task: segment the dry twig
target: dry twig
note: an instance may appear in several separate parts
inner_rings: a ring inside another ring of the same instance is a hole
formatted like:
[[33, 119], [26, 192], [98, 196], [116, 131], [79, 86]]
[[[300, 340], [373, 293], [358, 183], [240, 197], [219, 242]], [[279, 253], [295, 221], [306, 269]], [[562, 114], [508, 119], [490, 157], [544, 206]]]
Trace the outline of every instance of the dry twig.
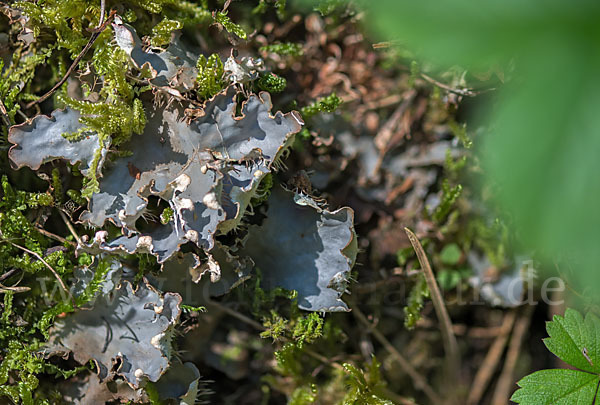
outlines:
[[6, 286], [0, 283], [0, 293], [10, 292], [17, 293], [30, 291], [30, 288], [28, 287], [8, 286]]
[[74, 247], [77, 247], [77, 244], [64, 238], [60, 236], [45, 230], [45, 229], [38, 225], [35, 226], [35, 227], [37, 231], [43, 235], [55, 240], [61, 243], [67, 243]]
[[431, 267], [423, 248], [415, 234], [409, 228], [404, 228], [407, 235], [417, 255], [418, 260], [421, 265], [428, 287], [435, 310], [440, 322], [444, 346], [447, 358], [447, 373], [456, 380], [460, 371], [460, 355], [456, 338], [454, 334], [452, 324], [446, 308], [440, 291]]
[[[461, 89], [454, 88], [440, 82], [424, 73], [420, 73], [421, 77], [428, 82], [442, 89], [454, 94], [462, 96], [468, 96], [472, 97], [477, 95], [481, 93], [479, 93], [467, 88]], [[491, 89], [487, 91], [494, 90]]]
[[530, 320], [535, 306], [529, 305], [523, 310], [516, 323], [510, 341], [505, 362], [496, 387], [491, 403], [493, 405], [503, 405], [507, 403], [511, 393], [514, 389], [515, 385], [514, 374], [515, 367], [519, 356], [523, 339], [526, 334], [530, 324]]
[[225, 313], [249, 325], [258, 330], [263, 331], [265, 330], [264, 326], [258, 322], [233, 309], [226, 306], [218, 302], [212, 300], [208, 300], [208, 305], [215, 307]]
[[397, 361], [400, 366], [411, 378], [416, 388], [424, 392], [427, 397], [435, 404], [439, 404], [443, 403], [442, 399], [427, 382], [425, 378], [412, 366], [381, 332], [374, 327], [355, 304], [352, 308], [352, 312], [357, 319], [368, 328], [373, 335], [392, 356]]
[[83, 244], [81, 239], [75, 230], [72, 224], [69, 220], [64, 212], [60, 209], [58, 211], [65, 224], [69, 230], [70, 232], [76, 240], [77, 241], [77, 245], [80, 246]]
[[13, 268], [0, 275], [0, 282], [2, 282], [10, 277], [11, 277], [21, 271], [22, 270], [17, 268]]
[[8, 127], [9, 127], [11, 123], [10, 122], [7, 111], [2, 100], [0, 100], [0, 115], [2, 118], [4, 124]]
[[401, 119], [408, 109], [416, 96], [417, 92], [412, 89], [402, 95], [402, 102], [395, 110], [388, 120], [383, 125], [374, 139], [375, 144], [380, 153], [380, 160], [389, 148], [389, 144]]
[[510, 311], [505, 315], [497, 337], [492, 344], [485, 357], [474, 378], [469, 395], [466, 404], [473, 405], [479, 404], [482, 397], [491, 379], [502, 356], [503, 351], [515, 321], [516, 315], [516, 311]]

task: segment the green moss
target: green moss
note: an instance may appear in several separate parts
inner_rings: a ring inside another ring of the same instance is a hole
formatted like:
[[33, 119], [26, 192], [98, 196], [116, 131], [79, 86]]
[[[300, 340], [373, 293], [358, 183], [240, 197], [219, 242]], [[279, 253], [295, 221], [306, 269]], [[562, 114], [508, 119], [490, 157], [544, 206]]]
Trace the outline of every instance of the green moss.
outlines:
[[[13, 55], [13, 59], [10, 65], [5, 68], [4, 61], [0, 59], [0, 98], [7, 112], [7, 117], [12, 125], [15, 123], [14, 119], [17, 111], [21, 108], [19, 102], [30, 101], [37, 98], [29, 92], [30, 85], [35, 76], [36, 68], [46, 62], [58, 44], [53, 44], [48, 46], [33, 50], [24, 57], [22, 56], [22, 52], [18, 51]], [[3, 131], [7, 130], [3, 125]]]
[[449, 127], [454, 136], [460, 140], [464, 147], [468, 149], [472, 147], [473, 143], [472, 139], [467, 134], [466, 124], [459, 124], [453, 120], [449, 122]]
[[[409, 87], [414, 87], [415, 85], [416, 80], [420, 77], [421, 71], [420, 65], [417, 61], [413, 60], [410, 64]], [[436, 88], [434, 88], [434, 91], [439, 90]]]
[[267, 91], [270, 93], [279, 93], [285, 90], [287, 83], [286, 79], [273, 73], [269, 73], [271, 74], [261, 75], [257, 81], [257, 85], [259, 89]]
[[202, 306], [192, 306], [184, 304], [179, 305], [184, 313], [195, 312], [200, 312], [198, 313], [206, 312], [206, 307]]
[[303, 48], [302, 44], [296, 43], [287, 42], [285, 43], [270, 44], [261, 47], [258, 51], [269, 53], [274, 53], [283, 56], [291, 56], [298, 57], [303, 54]]
[[450, 177], [456, 178], [459, 173], [465, 166], [467, 162], [467, 156], [462, 156], [455, 160], [452, 158], [452, 154], [450, 149], [446, 150], [445, 163], [445, 169], [447, 170]]
[[402, 266], [406, 265], [408, 259], [414, 256], [415, 255], [414, 250], [412, 247], [408, 247], [403, 249], [399, 249], [396, 253], [396, 257], [398, 265]]
[[462, 192], [462, 185], [459, 184], [451, 188], [447, 179], [445, 179], [442, 185], [442, 195], [441, 200], [439, 204], [433, 213], [432, 217], [435, 222], [440, 223], [446, 218], [456, 201]]
[[302, 108], [301, 110], [301, 114], [304, 119], [307, 119], [319, 113], [329, 113], [333, 112], [342, 104], [342, 100], [334, 93], [333, 93], [328, 96], [320, 99], [309, 105]]
[[[67, 105], [79, 111], [82, 115], [80, 121], [86, 126], [75, 133], [64, 134], [65, 138], [72, 140], [78, 139], [87, 132], [92, 131], [98, 134], [100, 141], [104, 146], [97, 150], [90, 165], [89, 177], [84, 181], [85, 185], [81, 196], [89, 198], [95, 192], [99, 191], [99, 165], [102, 158], [103, 149], [111, 145], [115, 147], [127, 142], [134, 133], [138, 134], [142, 133], [146, 122], [146, 118], [142, 102], [138, 99], [134, 99], [130, 102], [114, 98], [112, 103], [96, 103], [78, 100], [61, 94], [60, 99]], [[118, 85], [114, 90], [118, 93]], [[117, 79], [114, 83], [118, 83]]]
[[410, 330], [414, 328], [417, 322], [421, 317], [421, 311], [423, 307], [424, 299], [429, 297], [429, 290], [425, 278], [422, 273], [418, 274], [416, 282], [410, 291], [407, 304], [403, 309], [405, 317], [404, 322], [405, 327]]
[[[49, 193], [29, 193], [14, 189], [9, 183], [7, 177], [3, 175], [2, 182], [3, 195], [0, 201], [0, 229], [2, 237], [0, 241], [0, 269], [16, 269], [21, 271], [21, 285], [29, 286], [32, 290], [16, 295], [11, 292], [5, 293], [1, 306], [0, 327], [0, 396], [7, 396], [16, 403], [48, 403], [39, 390], [39, 375], [46, 374], [56, 377], [69, 378], [87, 367], [77, 367], [72, 370], [65, 370], [47, 362], [39, 353], [43, 343], [40, 337], [47, 339], [48, 330], [55, 316], [74, 307], [70, 301], [55, 301], [52, 296], [58, 284], [43, 262], [7, 242], [18, 244], [40, 255], [59, 274], [66, 280], [72, 272], [75, 264], [73, 252], [55, 251], [48, 254], [44, 252], [49, 243], [47, 239], [40, 235], [27, 218], [29, 209], [45, 204], [50, 205], [55, 201]], [[100, 264], [94, 280], [84, 294], [76, 300], [76, 305], [81, 304], [97, 291], [102, 277], [106, 273]], [[49, 281], [50, 293], [39, 282], [41, 274]], [[84, 262], [90, 257], [83, 254], [79, 259]], [[54, 189], [58, 188], [55, 181]]]
[[183, 29], [183, 23], [180, 21], [164, 18], [163, 20], [154, 27], [153, 27], [151, 35], [150, 40], [151, 45], [158, 47], [164, 46], [168, 45], [171, 41], [172, 31]]
[[89, 4], [85, 2], [74, 0], [49, 0], [42, 3], [37, 3], [22, 1], [14, 3], [14, 7], [23, 11], [30, 19], [29, 23], [36, 37], [40, 36], [42, 32], [54, 31], [56, 41], [57, 49], [66, 49], [69, 53], [71, 58], [74, 59], [85, 45], [89, 39], [83, 34], [85, 29], [97, 26], [100, 18], [100, 12], [99, 3]]
[[168, 207], [166, 207], [162, 212], [160, 215], [160, 220], [162, 224], [166, 224], [172, 220], [174, 215], [174, 211], [172, 208]]
[[53, 168], [52, 173], [52, 191], [54, 199], [55, 204], [61, 204], [63, 201], [63, 192], [62, 183], [60, 177], [60, 173], [58, 169], [59, 168]]
[[251, 206], [256, 207], [267, 201], [273, 186], [273, 175], [269, 172], [262, 180], [258, 187], [254, 197], [251, 200]]
[[317, 313], [313, 312], [303, 317], [297, 318], [292, 334], [293, 339], [296, 341], [298, 347], [301, 348], [306, 343], [312, 343], [322, 336], [323, 328], [323, 318]]
[[286, 79], [273, 73], [263, 75], [257, 80], [257, 84], [260, 89], [267, 91], [271, 93], [279, 93], [285, 90], [287, 83]]
[[170, 1], [164, 0], [133, 0], [132, 3], [138, 6], [151, 13], [157, 14], [163, 12], [163, 5], [170, 3]]
[[87, 201], [82, 196], [80, 191], [79, 190], [69, 189], [66, 193], [69, 198], [77, 204], [81, 206], [87, 205]]
[[279, 19], [284, 21], [287, 15], [286, 11], [286, 7], [287, 1], [285, 0], [260, 0], [259, 3], [252, 11], [253, 14], [263, 14], [269, 10], [270, 8], [274, 8], [276, 12]]
[[75, 297], [73, 301], [65, 300], [61, 301], [44, 312], [39, 320], [35, 325], [38, 330], [48, 339], [48, 330], [57, 315], [64, 313], [71, 313], [77, 308], [82, 306], [94, 298], [97, 294], [110, 268], [111, 262], [105, 259], [106, 260], [100, 260], [96, 268], [92, 279], [81, 294]]
[[319, 12], [322, 16], [327, 16], [331, 14], [346, 3], [344, 0], [319, 0], [314, 9], [314, 10]]
[[392, 401], [385, 399], [381, 389], [385, 386], [379, 371], [380, 364], [373, 355], [371, 364], [367, 365], [367, 369], [366, 373], [350, 363], [344, 363], [343, 367], [348, 376], [347, 381], [349, 388], [342, 402], [343, 405], [359, 404], [370, 405], [393, 405]]
[[440, 260], [443, 264], [452, 266], [456, 265], [462, 256], [462, 252], [460, 248], [455, 243], [451, 243], [444, 246], [441, 251], [439, 255]]
[[198, 97], [203, 100], [206, 100], [211, 98], [225, 88], [227, 84], [224, 78], [224, 65], [218, 54], [213, 54], [206, 58], [203, 54], [198, 58], [197, 65], [198, 73], [196, 83]]
[[260, 337], [265, 338], [272, 338], [273, 340], [277, 340], [284, 336], [287, 330], [287, 325], [289, 321], [281, 316], [275, 311], [271, 309], [270, 318], [263, 318], [263, 326], [267, 329], [260, 333]]
[[507, 253], [510, 249], [511, 243], [510, 233], [508, 227], [499, 217], [492, 220], [487, 220], [483, 218], [472, 218], [468, 224], [465, 239], [485, 253], [487, 257], [493, 265], [502, 268], [508, 260]]
[[305, 386], [296, 388], [293, 392], [288, 402], [288, 405], [304, 405], [311, 404], [316, 402], [318, 397], [318, 392], [316, 384], [310, 384], [309, 386]]
[[218, 11], [213, 14], [213, 18], [216, 23], [223, 27], [226, 31], [235, 35], [242, 39], [247, 39], [247, 34], [240, 25], [233, 22], [227, 14], [227, 12]]
[[[4, 195], [0, 201], [0, 226], [1, 236], [0, 240], [9, 240], [18, 243], [22, 242], [25, 247], [38, 253], [42, 253], [42, 248], [46, 247], [46, 240], [35, 229], [31, 223], [26, 217], [23, 212], [28, 208], [35, 208], [45, 203], [49, 206], [51, 197], [49, 194], [42, 198], [43, 193], [30, 193], [19, 190], [15, 191], [8, 181], [7, 176], [2, 176], [1, 181]], [[13, 255], [8, 253], [15, 249], [5, 244], [0, 244], [5, 250], [7, 257], [5, 258], [0, 257], [0, 262], [7, 263], [17, 259]]]
[[300, 351], [296, 344], [290, 342], [283, 345], [281, 349], [276, 351], [274, 355], [277, 362], [277, 366], [281, 374], [291, 376], [298, 376], [302, 375], [302, 366], [300, 360], [299, 362]]

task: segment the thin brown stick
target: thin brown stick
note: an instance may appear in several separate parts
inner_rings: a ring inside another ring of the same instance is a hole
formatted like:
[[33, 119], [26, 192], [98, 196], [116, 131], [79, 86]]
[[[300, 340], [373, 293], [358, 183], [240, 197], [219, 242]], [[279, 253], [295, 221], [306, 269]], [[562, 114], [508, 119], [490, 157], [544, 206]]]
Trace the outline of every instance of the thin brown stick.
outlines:
[[456, 338], [453, 331], [453, 327], [436, 280], [429, 262], [422, 246], [415, 234], [409, 229], [405, 227], [404, 229], [417, 255], [418, 261], [420, 262], [436, 313], [440, 321], [444, 347], [446, 353], [447, 367], [447, 374], [456, 381], [460, 371], [460, 355]]
[[11, 277], [21, 271], [22, 270], [17, 268], [13, 268], [0, 275], [0, 282], [2, 282], [10, 277]]
[[0, 116], [1, 116], [4, 123], [7, 127], [9, 127], [11, 123], [10, 122], [7, 111], [2, 100], [0, 100]]
[[529, 304], [523, 311], [516, 322], [510, 341], [505, 362], [496, 387], [491, 403], [493, 405], [503, 405], [507, 403], [511, 393], [515, 388], [514, 372], [519, 356], [523, 339], [526, 334], [529, 327], [532, 314], [535, 307]]
[[105, 12], [105, 0], [101, 0], [100, 13], [100, 17], [97, 29], [98, 29], [102, 26], [104, 22]]
[[395, 110], [387, 121], [382, 125], [374, 139], [374, 143], [381, 155], [384, 155], [387, 151], [389, 147], [389, 142], [395, 133], [395, 131], [398, 126], [400, 121], [410, 106], [417, 93], [414, 89], [406, 91], [402, 96], [402, 102]]
[[368, 283], [361, 284], [357, 284], [353, 287], [352, 292], [359, 294], [366, 294], [376, 292], [379, 288], [383, 288], [393, 286], [406, 280], [406, 276], [390, 276], [388, 278]]
[[372, 44], [373, 49], [385, 49], [389, 48], [393, 46], [396, 46], [402, 42], [398, 40], [392, 40], [390, 41], [386, 41]]
[[438, 81], [424, 73], [420, 73], [421, 77], [428, 82], [449, 92], [457, 95], [464, 96], [473, 97], [485, 93], [496, 90], [495, 88], [491, 88], [479, 90], [475, 90], [467, 88], [461, 89], [454, 88]]
[[[430, 76], [420, 71], [419, 75], [426, 81], [442, 89], [454, 94], [461, 96], [465, 96], [472, 97], [492, 91], [496, 91], [496, 88], [490, 88], [477, 90], [468, 88], [460, 89], [454, 88], [437, 80]], [[387, 42], [383, 42], [377, 43], [372, 45], [373, 49], [383, 49], [392, 47], [397, 45], [398, 41], [389, 41]], [[401, 70], [409, 71], [408, 67], [400, 67]]]
[[9, 292], [17, 293], [30, 291], [32, 289], [29, 287], [7, 286], [6, 286], [0, 283], [0, 293], [4, 293]]
[[420, 76], [426, 81], [451, 93], [456, 94], [462, 96], [474, 96], [480, 94], [472, 90], [467, 88], [463, 89], [457, 89], [440, 82], [424, 73], [421, 73]]
[[372, 325], [356, 305], [352, 305], [352, 312], [357, 319], [368, 328], [373, 335], [379, 342], [390, 354], [397, 362], [400, 366], [411, 378], [416, 388], [424, 392], [433, 404], [439, 404], [443, 403], [442, 399], [427, 382], [425, 378], [412, 366], [381, 332]]
[[514, 324], [516, 316], [516, 311], [512, 310], [505, 315], [497, 337], [490, 347], [482, 364], [479, 368], [471, 386], [471, 389], [466, 404], [473, 405], [479, 404], [484, 393], [502, 357], [503, 352], [509, 336]]
[[[499, 326], [481, 327], [475, 326], [469, 327], [464, 324], [453, 324], [453, 331], [456, 336], [462, 336], [477, 339], [492, 339], [497, 337], [503, 330], [501, 325]], [[423, 316], [417, 323], [418, 328], [430, 329], [437, 328], [437, 323]]]
[[83, 244], [81, 239], [75, 230], [72, 224], [69, 220], [64, 212], [60, 209], [58, 209], [58, 211], [65, 224], [69, 230], [70, 232], [76, 240], [77, 241], [77, 245], [80, 246]]
[[[16, 111], [18, 115], [19, 114], [26, 122], [29, 118], [26, 114], [24, 114], [20, 109]], [[36, 113], [39, 114], [39, 111]]]
[[339, 370], [344, 370], [343, 366], [337, 362], [331, 360], [320, 354], [305, 346], [303, 346], [303, 352], [304, 352], [315, 359], [326, 365], [328, 365]]
[[209, 300], [207, 305], [213, 306], [224, 312], [229, 315], [236, 318], [258, 330], [263, 331], [265, 330], [264, 326], [258, 322], [242, 314], [237, 311], [219, 303], [215, 301]]
[[59, 283], [61, 287], [70, 297], [73, 301], [73, 298], [70, 292], [64, 283], [62, 279], [56, 270], [45, 261], [41, 255], [24, 247], [14, 243], [5, 239], [4, 241], [21, 250], [29, 254], [33, 255], [43, 263], [52, 273], [55, 277]]
[[113, 18], [116, 13], [116, 10], [113, 10], [109, 16], [103, 24], [94, 30], [89, 39], [88, 42], [72, 63], [65, 74], [58, 83], [54, 86], [45, 94], [39, 98], [27, 104], [25, 108], [28, 109], [32, 107], [37, 104], [41, 103], [47, 99], [59, 88], [64, 84], [73, 71], [74, 71], [83, 57], [88, 51], [92, 46], [99, 36], [102, 31], [106, 28]]
[[[13, 268], [8, 271], [0, 275], [0, 293], [12, 292], [15, 293], [26, 292], [32, 289], [29, 287], [19, 287], [18, 284], [23, 280], [23, 274], [21, 270], [17, 268]], [[2, 282], [7, 279], [14, 275], [18, 274], [21, 271], [21, 275], [18, 281], [12, 286], [5, 286]]]
[[74, 247], [77, 247], [77, 244], [64, 238], [60, 236], [47, 231], [37, 224], [35, 227], [37, 231], [43, 235], [55, 240], [61, 243], [67, 243]]
[[372, 110], [389, 107], [402, 101], [403, 99], [402, 95], [398, 94], [393, 94], [388, 96], [387, 96], [365, 104], [362, 108], [366, 111]]

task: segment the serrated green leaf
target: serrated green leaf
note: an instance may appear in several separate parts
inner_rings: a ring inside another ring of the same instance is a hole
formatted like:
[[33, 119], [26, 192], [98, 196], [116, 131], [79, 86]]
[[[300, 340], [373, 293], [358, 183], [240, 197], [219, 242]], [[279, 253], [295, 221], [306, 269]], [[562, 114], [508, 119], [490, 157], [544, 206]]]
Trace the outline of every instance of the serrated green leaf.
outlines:
[[546, 327], [550, 337], [543, 340], [549, 350], [564, 361], [581, 370], [554, 369], [538, 371], [520, 380], [518, 384], [521, 388], [517, 390], [511, 399], [520, 404], [566, 404], [593, 404], [600, 378], [600, 353], [598, 341], [600, 333], [600, 319], [593, 314], [589, 313], [584, 318], [578, 311], [568, 308], [563, 316], [555, 315], [552, 321], [547, 323]]
[[525, 377], [518, 382], [520, 389], [515, 392], [510, 400], [523, 405], [553, 405], [592, 404], [594, 400], [595, 395], [600, 376], [576, 370], [562, 369], [550, 369], [538, 371]]
[[553, 321], [547, 323], [547, 330], [550, 337], [543, 340], [545, 344], [550, 351], [567, 363], [579, 369], [593, 373], [600, 373], [600, 319], [591, 313], [586, 314], [585, 321], [583, 317], [577, 310], [568, 308], [565, 313], [564, 317], [557, 315], [554, 316]]

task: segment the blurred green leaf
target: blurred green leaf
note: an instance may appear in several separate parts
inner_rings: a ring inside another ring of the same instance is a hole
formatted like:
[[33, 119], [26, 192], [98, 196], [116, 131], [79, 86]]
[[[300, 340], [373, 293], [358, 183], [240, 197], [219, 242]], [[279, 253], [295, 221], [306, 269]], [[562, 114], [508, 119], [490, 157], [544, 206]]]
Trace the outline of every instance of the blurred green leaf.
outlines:
[[[445, 66], [459, 64], [468, 69], [490, 70], [496, 66], [515, 66], [510, 78], [495, 95], [493, 103], [481, 110], [478, 118], [489, 130], [480, 141], [482, 160], [490, 182], [497, 187], [498, 198], [514, 217], [519, 232], [527, 248], [551, 255], [566, 253], [577, 260], [575, 268], [591, 270], [600, 262], [600, 234], [597, 230], [600, 220], [600, 115], [595, 112], [600, 100], [600, 54], [596, 51], [600, 32], [600, 4], [592, 1], [567, 2], [554, 0], [541, 3], [516, 0], [474, 3], [464, 0], [455, 0], [435, 3], [400, 0], [383, 0], [363, 3], [370, 13], [367, 22], [385, 40], [395, 39], [424, 59]], [[596, 273], [579, 271], [581, 277], [591, 278]]]
[[458, 263], [461, 257], [462, 253], [459, 247], [456, 244], [452, 243], [451, 244], [445, 245], [440, 253], [440, 259], [444, 264], [452, 266]]
[[471, 269], [461, 269], [457, 270], [453, 269], [443, 269], [437, 273], [437, 281], [440, 287], [441, 288], [446, 291], [450, 290], [458, 286], [462, 280], [467, 279], [471, 274]]

